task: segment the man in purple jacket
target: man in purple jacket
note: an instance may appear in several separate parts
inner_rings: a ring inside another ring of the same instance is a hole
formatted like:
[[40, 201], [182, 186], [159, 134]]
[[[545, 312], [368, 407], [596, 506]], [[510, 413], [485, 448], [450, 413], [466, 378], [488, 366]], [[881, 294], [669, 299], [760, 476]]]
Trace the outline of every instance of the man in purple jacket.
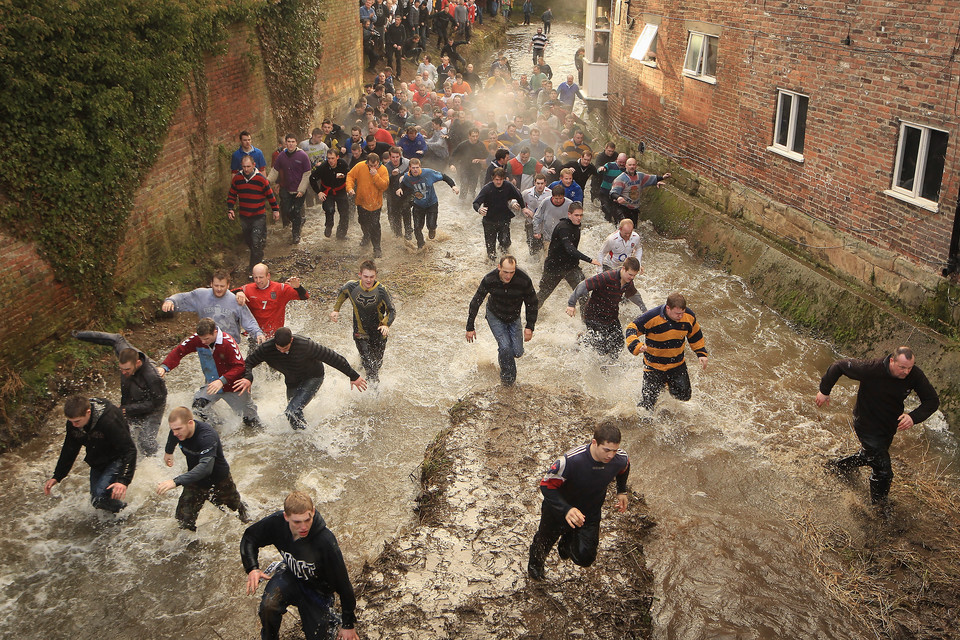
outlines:
[[278, 176], [282, 176], [278, 189], [280, 197], [280, 211], [284, 226], [292, 224], [292, 244], [299, 244], [304, 220], [304, 200], [312, 168], [310, 159], [306, 152], [298, 147], [297, 137], [289, 132], [285, 137], [285, 149], [277, 155], [268, 177], [269, 183], [276, 183]]

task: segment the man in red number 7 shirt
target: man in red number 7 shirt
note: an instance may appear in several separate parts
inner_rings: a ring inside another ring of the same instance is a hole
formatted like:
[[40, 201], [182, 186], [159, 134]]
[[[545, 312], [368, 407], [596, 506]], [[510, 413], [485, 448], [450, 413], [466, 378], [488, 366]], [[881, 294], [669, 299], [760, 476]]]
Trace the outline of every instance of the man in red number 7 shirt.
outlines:
[[253, 281], [234, 291], [239, 305], [247, 305], [259, 325], [267, 338], [272, 338], [278, 328], [285, 326], [285, 309], [288, 302], [296, 300], [307, 300], [310, 294], [302, 287], [298, 276], [289, 277], [285, 283], [271, 281], [269, 268], [263, 262], [253, 266], [252, 273]]

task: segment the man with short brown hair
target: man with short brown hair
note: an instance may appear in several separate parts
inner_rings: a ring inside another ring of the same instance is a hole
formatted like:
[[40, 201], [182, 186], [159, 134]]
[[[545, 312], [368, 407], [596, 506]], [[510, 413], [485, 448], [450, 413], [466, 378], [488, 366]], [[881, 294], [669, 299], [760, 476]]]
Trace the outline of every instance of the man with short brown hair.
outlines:
[[[335, 536], [327, 527], [325, 521], [315, 509], [312, 499], [304, 492], [293, 492], [284, 500], [284, 508], [249, 526], [243, 534], [240, 545], [241, 557], [247, 576], [246, 590], [248, 594], [255, 593], [261, 580], [268, 580], [259, 608], [262, 640], [277, 640], [283, 617], [289, 605], [297, 606], [306, 640], [325, 640], [329, 637], [330, 615], [334, 591], [339, 595], [342, 614], [341, 628], [337, 635], [337, 640], [359, 640], [356, 630], [356, 599], [344, 561]], [[284, 562], [269, 576], [259, 568], [259, 549], [272, 544], [281, 554]]]

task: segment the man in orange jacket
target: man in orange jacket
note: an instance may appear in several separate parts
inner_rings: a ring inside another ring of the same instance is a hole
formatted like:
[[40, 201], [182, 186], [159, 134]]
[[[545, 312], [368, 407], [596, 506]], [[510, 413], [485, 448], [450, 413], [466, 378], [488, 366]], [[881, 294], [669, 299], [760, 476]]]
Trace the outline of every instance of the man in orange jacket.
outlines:
[[356, 165], [348, 172], [346, 180], [347, 194], [355, 196], [359, 222], [363, 235], [361, 246], [372, 243], [374, 252], [374, 258], [382, 257], [380, 217], [383, 201], [383, 194], [389, 186], [389, 174], [386, 168], [381, 164], [380, 157], [375, 153], [370, 153], [365, 162], [361, 162]]

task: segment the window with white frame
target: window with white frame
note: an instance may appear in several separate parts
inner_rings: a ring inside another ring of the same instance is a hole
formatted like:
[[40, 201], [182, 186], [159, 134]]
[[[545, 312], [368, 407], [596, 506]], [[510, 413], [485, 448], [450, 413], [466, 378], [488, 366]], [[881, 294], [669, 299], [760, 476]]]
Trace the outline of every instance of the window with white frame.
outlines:
[[684, 65], [684, 74], [701, 79], [711, 81], [716, 81], [716, 71], [719, 37], [697, 32], [690, 32]]
[[948, 132], [929, 127], [910, 123], [902, 123], [901, 127], [892, 186], [887, 193], [933, 210], [937, 208], [945, 163], [948, 140]]
[[638, 60], [642, 62], [655, 65], [656, 61], [656, 54], [658, 25], [647, 23], [644, 27], [630, 55], [631, 58]]
[[804, 147], [808, 101], [808, 96], [782, 89], [778, 93], [774, 136], [771, 150], [778, 152], [794, 159], [802, 161]]

